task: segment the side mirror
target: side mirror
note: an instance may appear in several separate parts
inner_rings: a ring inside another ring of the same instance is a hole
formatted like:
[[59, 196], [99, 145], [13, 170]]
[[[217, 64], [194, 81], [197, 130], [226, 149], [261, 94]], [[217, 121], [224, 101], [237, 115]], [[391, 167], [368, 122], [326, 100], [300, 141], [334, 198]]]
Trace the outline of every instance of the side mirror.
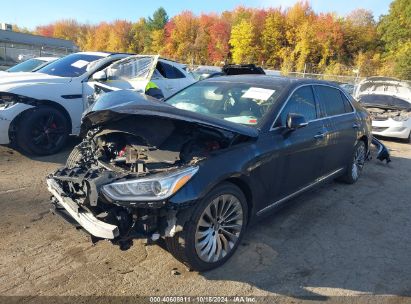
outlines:
[[306, 126], [308, 125], [308, 123], [303, 115], [298, 114], [294, 113], [289, 113], [287, 116], [286, 125], [287, 129], [291, 130], [295, 130]]
[[97, 72], [92, 75], [92, 79], [96, 81], [107, 81], [107, 75], [105, 71], [99, 71]]

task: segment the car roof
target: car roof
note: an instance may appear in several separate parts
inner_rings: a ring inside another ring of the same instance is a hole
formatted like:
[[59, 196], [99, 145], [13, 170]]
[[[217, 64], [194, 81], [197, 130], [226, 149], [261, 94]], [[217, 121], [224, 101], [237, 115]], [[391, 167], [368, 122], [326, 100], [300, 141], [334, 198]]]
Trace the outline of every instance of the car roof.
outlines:
[[245, 74], [243, 75], [224, 76], [213, 78], [209, 78], [201, 81], [204, 82], [224, 82], [241, 83], [245, 83], [258, 86], [259, 85], [269, 86], [274, 84], [278, 85], [278, 84], [286, 86], [297, 86], [301, 84], [324, 84], [332, 86], [336, 88], [341, 88], [339, 86], [327, 81], [312, 79], [289, 78], [289, 77], [269, 75], [255, 75]]

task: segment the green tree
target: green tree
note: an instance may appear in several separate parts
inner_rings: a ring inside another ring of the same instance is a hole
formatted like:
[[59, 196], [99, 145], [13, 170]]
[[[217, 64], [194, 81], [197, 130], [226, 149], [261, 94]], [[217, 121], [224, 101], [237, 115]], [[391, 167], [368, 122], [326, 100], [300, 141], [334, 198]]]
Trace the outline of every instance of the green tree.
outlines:
[[389, 14], [381, 17], [380, 22], [378, 26], [378, 30], [381, 35], [381, 39], [385, 42], [388, 49], [396, 49], [399, 44], [405, 43], [411, 40], [411, 1], [407, 0], [394, 0], [390, 5]]
[[231, 37], [229, 41], [232, 48], [232, 56], [233, 62], [238, 64], [245, 63], [253, 62], [255, 59], [255, 52], [256, 50], [254, 42], [254, 25], [249, 21], [244, 19], [237, 24], [233, 26], [231, 32]]
[[139, 53], [143, 53], [149, 49], [151, 45], [151, 33], [149, 27], [145, 18], [140, 18], [137, 22], [132, 24], [131, 28], [130, 39], [130, 43], [128, 49], [129, 52]]
[[167, 23], [169, 20], [169, 18], [166, 11], [163, 7], [159, 7], [153, 14], [153, 17], [149, 17], [148, 20], [147, 24], [148, 24], [150, 30], [157, 30], [164, 29], [164, 27]]
[[389, 14], [382, 17], [378, 26], [378, 31], [381, 35], [381, 39], [385, 44], [385, 58], [387, 67], [393, 74], [395, 76], [405, 79], [411, 79], [411, 1], [407, 0], [394, 0], [390, 6]]

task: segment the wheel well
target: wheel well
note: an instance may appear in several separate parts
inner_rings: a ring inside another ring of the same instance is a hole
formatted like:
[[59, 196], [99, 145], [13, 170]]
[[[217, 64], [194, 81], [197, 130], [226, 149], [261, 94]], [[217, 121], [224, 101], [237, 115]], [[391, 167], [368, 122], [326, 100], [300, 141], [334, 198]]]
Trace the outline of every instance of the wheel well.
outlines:
[[226, 180], [226, 181], [231, 183], [235, 185], [240, 188], [240, 189], [243, 193], [245, 195], [248, 208], [248, 219], [250, 219], [252, 212], [253, 206], [252, 193], [250, 188], [248, 184], [241, 179], [239, 178], [230, 178]]
[[364, 135], [357, 140], [359, 141], [363, 141], [366, 147], [367, 152], [369, 148], [368, 145], [368, 139], [366, 135]]
[[35, 104], [33, 103], [34, 108], [30, 108], [20, 113], [14, 118], [9, 127], [8, 134], [11, 142], [14, 138], [14, 132], [17, 131], [18, 125], [20, 121], [20, 120], [24, 115], [30, 111], [31, 111], [37, 107], [46, 106], [52, 107], [53, 108], [59, 111], [64, 115], [67, 120], [69, 124], [69, 129], [71, 134], [72, 130], [72, 123], [71, 118], [69, 114], [65, 108], [59, 104], [55, 102], [46, 100], [36, 100]]

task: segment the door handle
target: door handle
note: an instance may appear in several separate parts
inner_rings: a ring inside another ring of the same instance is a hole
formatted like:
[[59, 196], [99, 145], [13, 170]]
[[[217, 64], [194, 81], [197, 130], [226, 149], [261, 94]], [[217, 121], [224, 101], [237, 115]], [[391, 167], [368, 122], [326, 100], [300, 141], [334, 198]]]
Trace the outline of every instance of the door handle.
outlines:
[[354, 123], [352, 127], [355, 129], [357, 129], [361, 126], [359, 124], [355, 123]]
[[321, 133], [316, 135], [313, 137], [316, 139], [321, 139], [325, 138], [326, 133]]

